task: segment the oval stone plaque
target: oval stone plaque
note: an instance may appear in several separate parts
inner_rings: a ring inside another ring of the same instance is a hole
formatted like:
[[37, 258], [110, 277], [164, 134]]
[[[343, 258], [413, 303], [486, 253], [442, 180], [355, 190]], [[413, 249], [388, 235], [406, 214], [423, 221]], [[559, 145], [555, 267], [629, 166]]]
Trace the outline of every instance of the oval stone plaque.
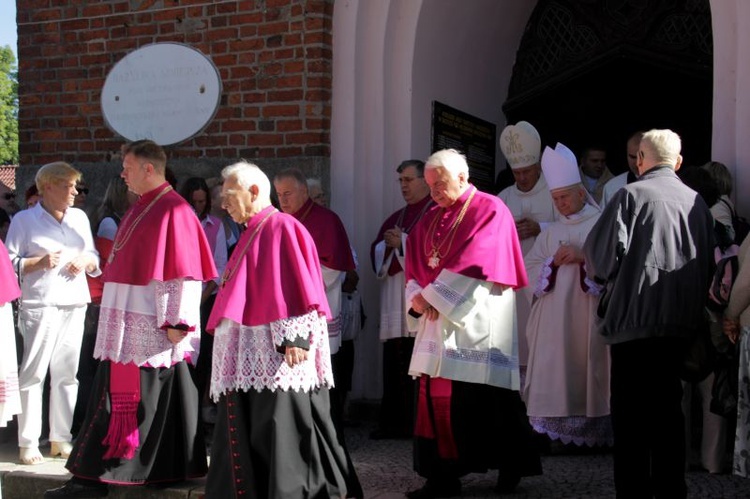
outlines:
[[150, 139], [161, 145], [175, 144], [191, 138], [201, 132], [212, 120], [217, 110], [221, 94], [221, 80], [218, 70], [210, 59], [198, 50], [180, 43], [155, 43], [135, 50], [116, 63], [107, 76], [101, 95], [102, 110], [107, 125], [116, 133], [129, 140]]

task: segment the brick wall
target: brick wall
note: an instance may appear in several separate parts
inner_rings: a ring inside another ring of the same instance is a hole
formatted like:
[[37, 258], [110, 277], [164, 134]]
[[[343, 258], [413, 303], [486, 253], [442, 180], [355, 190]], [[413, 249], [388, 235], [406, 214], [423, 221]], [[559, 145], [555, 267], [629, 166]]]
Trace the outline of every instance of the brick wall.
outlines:
[[41, 0], [17, 2], [18, 16], [20, 106], [19, 125], [21, 167], [36, 166], [61, 159], [78, 165], [110, 162], [124, 140], [106, 126], [100, 104], [101, 91], [107, 75], [116, 62], [135, 49], [156, 42], [178, 42], [188, 44], [210, 57], [220, 72], [223, 87], [220, 105], [213, 121], [195, 138], [168, 148], [170, 159], [194, 161], [242, 158], [275, 164], [325, 162], [330, 156], [332, 25], [333, 0], [285, 0], [207, 1], [149, 0], [78, 2]]

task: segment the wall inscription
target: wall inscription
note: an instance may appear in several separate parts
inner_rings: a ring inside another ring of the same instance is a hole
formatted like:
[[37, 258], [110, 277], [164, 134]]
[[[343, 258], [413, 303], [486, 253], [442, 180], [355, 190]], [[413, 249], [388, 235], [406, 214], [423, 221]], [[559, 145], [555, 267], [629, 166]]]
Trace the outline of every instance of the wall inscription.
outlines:
[[102, 90], [101, 103], [106, 123], [115, 132], [128, 140], [151, 139], [161, 145], [171, 145], [190, 139], [202, 131], [213, 119], [219, 104], [222, 88], [219, 72], [211, 60], [198, 50], [180, 43], [157, 43], [145, 46], [130, 53], [118, 62], [109, 72]]
[[465, 155], [470, 169], [469, 177], [471, 182], [480, 190], [494, 194], [496, 133], [496, 125], [434, 100], [433, 102], [432, 118], [432, 151], [450, 148], [456, 149]]

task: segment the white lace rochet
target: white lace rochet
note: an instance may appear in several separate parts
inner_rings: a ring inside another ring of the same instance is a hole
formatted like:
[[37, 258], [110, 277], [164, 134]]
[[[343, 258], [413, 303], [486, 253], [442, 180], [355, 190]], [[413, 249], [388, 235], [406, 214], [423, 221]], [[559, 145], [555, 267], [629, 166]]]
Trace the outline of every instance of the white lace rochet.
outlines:
[[[245, 326], [226, 319], [221, 322], [215, 331], [212, 362], [211, 397], [215, 400], [228, 391], [243, 391], [268, 389], [273, 391], [282, 390], [310, 391], [322, 386], [332, 387], [333, 383], [326, 320], [314, 310], [304, 315], [283, 319], [265, 325], [255, 326]], [[310, 342], [307, 360], [290, 368], [284, 360], [284, 354], [275, 349], [285, 340], [293, 341], [297, 338], [308, 338]]]

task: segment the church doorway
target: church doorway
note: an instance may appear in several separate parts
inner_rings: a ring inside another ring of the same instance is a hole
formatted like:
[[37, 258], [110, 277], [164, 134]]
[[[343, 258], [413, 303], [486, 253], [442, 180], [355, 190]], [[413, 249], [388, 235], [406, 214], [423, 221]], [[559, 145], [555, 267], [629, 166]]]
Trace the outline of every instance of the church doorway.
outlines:
[[625, 144], [628, 136], [637, 129], [671, 128], [682, 136], [684, 165], [699, 165], [711, 159], [712, 121], [712, 81], [713, 55], [710, 6], [708, 0], [677, 0], [669, 2], [641, 0], [602, 1], [540, 0], [527, 24], [517, 55], [507, 99], [503, 106], [508, 123], [525, 120], [535, 124], [545, 145], [553, 146], [558, 141], [570, 146], [578, 156], [586, 145], [601, 144], [607, 147], [610, 169], [616, 174], [626, 169]]

